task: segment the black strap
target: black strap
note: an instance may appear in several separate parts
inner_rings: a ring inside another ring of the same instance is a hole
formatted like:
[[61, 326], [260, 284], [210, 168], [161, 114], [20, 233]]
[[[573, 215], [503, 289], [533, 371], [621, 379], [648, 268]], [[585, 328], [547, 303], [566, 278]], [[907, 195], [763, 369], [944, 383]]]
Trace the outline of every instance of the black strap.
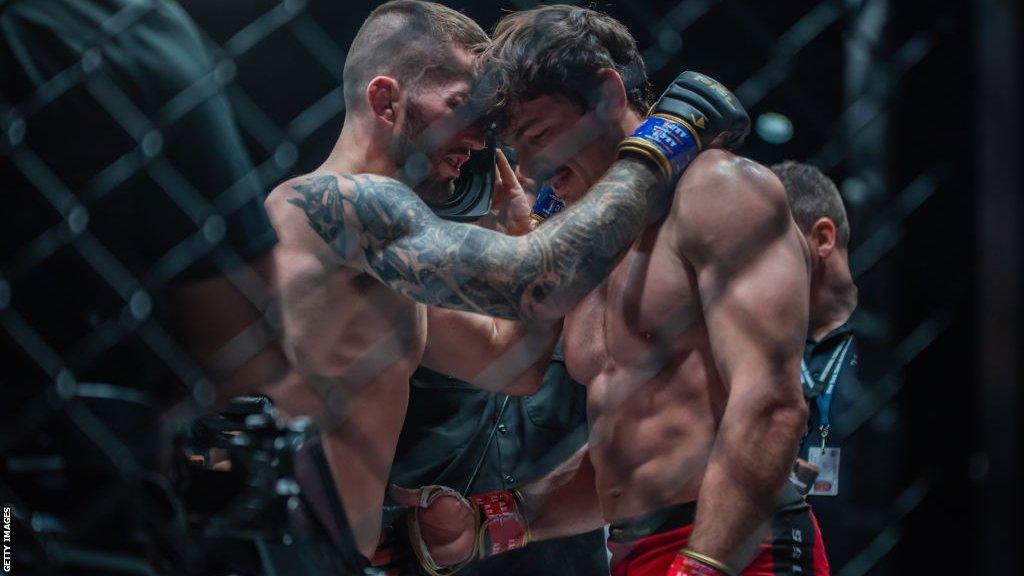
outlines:
[[641, 516], [616, 521], [609, 526], [609, 540], [614, 542], [621, 543], [638, 540], [652, 535], [692, 524], [694, 522], [697, 505], [695, 501], [665, 507]]

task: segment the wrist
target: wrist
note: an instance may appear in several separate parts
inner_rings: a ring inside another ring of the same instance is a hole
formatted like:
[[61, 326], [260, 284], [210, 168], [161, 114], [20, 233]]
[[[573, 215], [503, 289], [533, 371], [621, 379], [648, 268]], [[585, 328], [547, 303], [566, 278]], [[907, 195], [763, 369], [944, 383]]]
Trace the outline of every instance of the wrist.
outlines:
[[678, 178], [701, 149], [701, 143], [694, 128], [687, 122], [678, 117], [665, 114], [655, 114], [645, 119], [632, 135], [623, 140], [618, 147], [618, 157], [637, 157], [657, 168], [662, 177], [672, 181]]
[[518, 490], [500, 490], [492, 492], [470, 496], [469, 499], [478, 512], [479, 522], [478, 543], [480, 557], [488, 557], [524, 547], [529, 543], [530, 534], [528, 524], [522, 512], [525, 503], [523, 495]]
[[683, 549], [679, 551], [668, 571], [666, 576], [733, 576], [734, 574], [724, 563], [709, 556], [692, 550]]

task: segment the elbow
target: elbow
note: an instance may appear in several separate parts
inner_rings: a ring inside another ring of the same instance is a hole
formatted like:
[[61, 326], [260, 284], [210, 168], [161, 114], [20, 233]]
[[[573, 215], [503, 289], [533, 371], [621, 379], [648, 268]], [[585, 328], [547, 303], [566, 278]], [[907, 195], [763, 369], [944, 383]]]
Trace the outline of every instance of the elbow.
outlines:
[[802, 397], [775, 402], [769, 409], [770, 416], [774, 429], [792, 436], [797, 439], [801, 438], [804, 434], [809, 416], [809, 411], [807, 403]]
[[802, 398], [797, 400], [774, 398], [762, 398], [764, 399], [749, 400], [740, 405], [732, 400], [721, 425], [721, 432], [728, 436], [736, 436], [746, 438], [763, 438], [774, 446], [797, 446], [806, 431], [809, 412], [806, 402]]
[[[769, 418], [779, 432], [791, 432], [799, 438], [803, 435], [809, 415], [809, 409], [803, 394], [803, 389], [800, 381], [798, 364], [781, 361], [768, 372], [774, 375], [771, 381], [767, 383], [769, 392], [763, 395], [761, 402], [761, 412]], [[793, 364], [791, 370], [789, 364]]]
[[748, 383], [744, 387], [754, 393], [730, 400], [729, 403], [737, 417], [736, 423], [749, 431], [757, 430], [775, 437], [785, 436], [797, 441], [802, 437], [806, 429], [809, 413], [809, 409], [800, 386], [798, 376], [787, 370], [777, 372], [777, 377], [769, 381], [759, 378]]
[[809, 413], [809, 409], [807, 403], [803, 397], [802, 393], [781, 392], [765, 399], [759, 411], [762, 417], [768, 424], [773, 433], [790, 437], [796, 442], [805, 434]]

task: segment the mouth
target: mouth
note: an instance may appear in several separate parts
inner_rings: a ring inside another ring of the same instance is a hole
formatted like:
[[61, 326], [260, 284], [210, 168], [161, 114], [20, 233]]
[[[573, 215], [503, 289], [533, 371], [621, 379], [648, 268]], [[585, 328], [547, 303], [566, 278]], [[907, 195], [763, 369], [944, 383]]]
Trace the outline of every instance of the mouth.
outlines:
[[468, 161], [470, 155], [468, 151], [460, 151], [447, 154], [442, 157], [442, 163], [451, 168], [456, 177], [459, 175], [462, 165]]

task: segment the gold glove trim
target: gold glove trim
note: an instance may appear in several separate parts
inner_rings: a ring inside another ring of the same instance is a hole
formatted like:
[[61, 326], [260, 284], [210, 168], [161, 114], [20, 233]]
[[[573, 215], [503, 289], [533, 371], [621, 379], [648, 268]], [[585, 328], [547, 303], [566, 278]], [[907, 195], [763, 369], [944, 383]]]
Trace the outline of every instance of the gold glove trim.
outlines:
[[736, 576], [734, 572], [730, 569], [724, 563], [709, 556], [692, 550], [684, 549], [679, 551], [679, 554], [690, 558], [696, 561], [704, 564], [724, 573], [730, 576]]
[[[646, 139], [631, 136], [624, 139], [617, 148], [617, 156], [622, 158], [623, 152], [632, 153], [647, 159], [657, 165], [666, 179], [671, 179], [673, 175], [671, 162], [661, 149]], [[689, 122], [676, 116], [662, 113], [658, 113], [651, 116], [659, 117], [683, 126], [692, 136], [696, 144], [698, 153], [702, 150], [702, 143], [696, 131]]]

